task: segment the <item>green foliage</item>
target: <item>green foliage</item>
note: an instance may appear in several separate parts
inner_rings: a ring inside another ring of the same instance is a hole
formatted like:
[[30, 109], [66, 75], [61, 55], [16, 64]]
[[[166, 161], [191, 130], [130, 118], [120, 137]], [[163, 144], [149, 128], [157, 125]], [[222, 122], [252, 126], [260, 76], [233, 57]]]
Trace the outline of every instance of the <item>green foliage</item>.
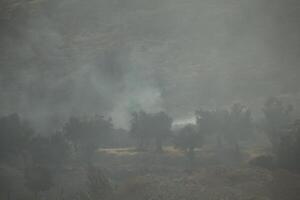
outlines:
[[50, 148], [51, 155], [51, 159], [54, 165], [58, 166], [62, 166], [68, 159], [70, 156], [70, 146], [66, 138], [62, 133], [58, 132], [53, 135], [50, 136], [49, 141], [51, 149]]
[[30, 147], [28, 148], [33, 164], [38, 165], [59, 167], [63, 165], [65, 161], [69, 158], [70, 154], [70, 147], [65, 137], [60, 133], [56, 133], [56, 134], [49, 136], [49, 137], [37, 136], [32, 139], [30, 143]]
[[145, 149], [147, 145], [148, 145], [151, 138], [151, 130], [153, 126], [152, 127], [151, 120], [151, 116], [145, 112], [143, 111], [139, 111], [141, 112], [135, 112], [132, 114], [130, 131], [130, 135], [138, 141], [138, 148], [141, 149]]
[[228, 115], [229, 119], [227, 120], [228, 124], [228, 133], [227, 137], [231, 140], [241, 140], [249, 138], [253, 133], [254, 128], [250, 110], [245, 106], [239, 103], [235, 103], [237, 104], [233, 104]]
[[300, 160], [299, 162], [300, 154], [300, 123], [297, 119], [293, 124], [292, 121], [291, 113], [294, 108], [290, 105], [286, 105], [281, 101], [277, 98], [269, 98], [264, 105], [263, 111], [265, 115], [265, 123], [264, 129], [268, 136], [271, 142], [273, 149], [273, 153], [275, 154], [278, 166], [283, 168], [300, 171]]
[[193, 150], [198, 147], [201, 147], [202, 145], [202, 136], [198, 130], [197, 132], [197, 128], [195, 125], [189, 124], [179, 130], [179, 131], [175, 138], [175, 147], [178, 148], [182, 149], [186, 151], [189, 150]]
[[205, 135], [209, 135], [214, 134], [217, 132], [220, 125], [219, 122], [220, 121], [217, 114], [219, 114], [215, 111], [212, 111], [200, 109], [201, 110], [199, 110], [195, 112], [196, 118], [196, 123], [199, 128], [199, 131]]
[[278, 146], [276, 146], [276, 153], [278, 164], [279, 166], [287, 169], [292, 170], [300, 171], [300, 159], [299, 161], [300, 155], [300, 120], [295, 121], [292, 125], [291, 125], [289, 130], [286, 135], [285, 135], [280, 138], [280, 142]]
[[85, 192], [79, 192], [79, 193], [77, 197], [78, 200], [99, 200], [99, 199], [103, 200], [107, 200], [112, 199], [113, 195], [113, 189], [108, 179], [106, 178], [101, 170], [94, 167], [90, 166], [87, 171], [87, 191]]
[[36, 200], [37, 199], [37, 195], [41, 192], [43, 192], [49, 190], [52, 186], [53, 188], [53, 178], [51, 173], [49, 169], [44, 167], [38, 166], [34, 166], [26, 169], [25, 170], [24, 174], [25, 180], [25, 184], [30, 191], [32, 191], [35, 196]]
[[106, 178], [101, 170], [94, 167], [90, 167], [87, 172], [88, 180], [87, 184], [89, 196], [93, 199], [107, 199], [111, 197], [113, 193], [113, 190], [111, 185], [108, 179]]
[[100, 116], [96, 116], [89, 119], [81, 119], [73, 117], [69, 119], [69, 121], [64, 125], [63, 132], [64, 134], [72, 144], [77, 154], [81, 157], [87, 159], [87, 161], [90, 161], [93, 154], [95, 150], [102, 146], [106, 144], [110, 138], [110, 135], [113, 130], [113, 126], [111, 120], [107, 120]]
[[250, 110], [245, 106], [239, 103], [235, 103], [237, 104], [233, 104], [229, 110], [224, 109], [224, 110], [215, 110], [210, 111], [206, 110], [202, 110], [196, 111], [197, 126], [199, 127], [199, 131], [204, 135], [210, 136], [215, 134], [219, 140], [223, 139], [223, 140], [230, 144], [238, 145], [238, 141], [247, 139], [253, 135], [254, 126]]
[[130, 133], [132, 137], [134, 137], [138, 142], [138, 146], [140, 149], [144, 149], [153, 139], [155, 142], [157, 152], [158, 151], [162, 151], [162, 145], [163, 141], [167, 139], [167, 137], [171, 135], [172, 118], [167, 115], [167, 114], [163, 112], [153, 113], [147, 113], [143, 111], [139, 111], [141, 112], [136, 112], [132, 114]]
[[288, 128], [291, 123], [291, 113], [293, 109], [294, 108], [290, 105], [286, 105], [280, 100], [277, 98], [274, 97], [267, 99], [262, 110], [265, 116], [264, 127], [264, 129], [268, 136], [274, 148], [275, 148], [279, 145], [282, 135], [286, 132]]
[[162, 142], [171, 134], [172, 118], [167, 115], [167, 114], [163, 112], [161, 112], [153, 114], [152, 119], [152, 127], [153, 135], [156, 145], [156, 150], [158, 151], [162, 151]]
[[178, 134], [175, 136], [174, 145], [175, 143], [175, 148], [179, 148], [185, 151], [186, 155], [188, 158], [190, 163], [188, 164], [191, 166], [193, 165], [194, 159], [194, 149], [198, 147], [201, 147], [203, 143], [203, 135], [197, 130], [197, 126], [190, 124], [188, 124], [179, 130]]
[[268, 169], [273, 169], [274, 167], [274, 160], [272, 156], [270, 155], [263, 155], [256, 157], [250, 160], [249, 163], [251, 165], [260, 167]]
[[16, 156], [25, 152], [29, 145], [29, 144], [34, 132], [32, 128], [30, 127], [28, 123], [25, 122], [20, 119], [19, 115], [15, 114], [10, 114], [12, 115], [5, 116], [1, 118], [0, 119], [0, 160], [11, 158]]

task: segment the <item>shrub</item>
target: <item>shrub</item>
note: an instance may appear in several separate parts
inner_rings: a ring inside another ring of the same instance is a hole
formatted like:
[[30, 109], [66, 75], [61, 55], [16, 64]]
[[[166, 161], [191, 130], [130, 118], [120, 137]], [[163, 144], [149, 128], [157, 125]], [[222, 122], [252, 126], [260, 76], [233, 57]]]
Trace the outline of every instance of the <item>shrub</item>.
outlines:
[[268, 169], [272, 169], [274, 166], [274, 158], [272, 156], [268, 155], [264, 155], [256, 157], [249, 161], [250, 166], [251, 165], [260, 167]]
[[112, 199], [113, 195], [113, 189], [108, 179], [106, 178], [101, 170], [90, 166], [87, 171], [87, 191], [83, 192], [79, 192], [77, 198], [79, 200], [107, 200]]

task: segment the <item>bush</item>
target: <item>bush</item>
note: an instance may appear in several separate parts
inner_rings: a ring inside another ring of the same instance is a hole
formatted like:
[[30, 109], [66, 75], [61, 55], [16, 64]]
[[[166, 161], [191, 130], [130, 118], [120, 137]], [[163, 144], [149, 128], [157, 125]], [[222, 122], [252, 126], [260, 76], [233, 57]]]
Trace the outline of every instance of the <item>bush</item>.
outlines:
[[53, 178], [51, 173], [50, 170], [44, 167], [36, 166], [38, 167], [31, 167], [26, 169], [24, 175], [25, 179], [25, 183], [28, 189], [34, 193], [35, 199], [38, 199], [38, 195], [42, 192], [47, 191], [52, 187], [54, 186], [53, 182]]
[[255, 166], [261, 167], [263, 168], [270, 169], [274, 168], [274, 160], [272, 156], [268, 155], [264, 155], [256, 157], [249, 161], [249, 164]]
[[83, 192], [80, 192], [77, 197], [78, 200], [107, 200], [112, 199], [113, 195], [113, 189], [108, 179], [106, 178], [101, 170], [94, 167], [89, 167], [87, 171], [87, 191]]
[[280, 143], [281, 144], [277, 146], [275, 150], [279, 167], [280, 167], [291, 170], [300, 171], [300, 122], [299, 120], [294, 123], [286, 136], [281, 137]]

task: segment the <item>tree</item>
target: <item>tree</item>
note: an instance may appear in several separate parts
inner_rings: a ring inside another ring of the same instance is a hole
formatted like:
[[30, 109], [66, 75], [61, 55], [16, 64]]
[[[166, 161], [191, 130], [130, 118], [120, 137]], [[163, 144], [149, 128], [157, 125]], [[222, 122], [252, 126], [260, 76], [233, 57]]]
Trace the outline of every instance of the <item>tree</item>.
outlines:
[[55, 134], [47, 137], [38, 135], [38, 136], [33, 137], [30, 143], [30, 147], [28, 148], [30, 156], [32, 161], [32, 165], [44, 166], [48, 166], [61, 167], [68, 158], [69, 158], [70, 154], [70, 148], [68, 143], [67, 142], [65, 137], [60, 133]]
[[45, 137], [38, 135], [31, 139], [29, 150], [29, 154], [31, 158], [31, 164], [29, 165], [40, 166], [46, 166], [50, 164], [51, 164], [50, 159], [50, 149], [49, 139]]
[[299, 161], [300, 155], [300, 120], [296, 120], [293, 124], [291, 124], [289, 129], [288, 130], [285, 135], [280, 138], [280, 143], [276, 148], [276, 156], [278, 165], [286, 169], [300, 171], [300, 159]]
[[53, 188], [53, 178], [51, 173], [49, 169], [45, 167], [37, 166], [33, 166], [26, 169], [25, 170], [24, 174], [25, 180], [25, 184], [30, 191], [32, 191], [35, 197], [35, 200], [38, 200], [38, 197], [41, 192], [48, 191], [52, 186]]
[[202, 146], [202, 136], [197, 129], [198, 128], [194, 125], [192, 124], [188, 124], [179, 130], [179, 131], [175, 138], [174, 144], [175, 142], [175, 148], [179, 148], [185, 151], [186, 154], [190, 161], [191, 162], [195, 161], [194, 160], [194, 149]]
[[137, 147], [139, 150], [143, 150], [147, 147], [150, 142], [151, 136], [150, 132], [153, 127], [150, 120], [150, 115], [143, 111], [138, 111], [140, 112], [136, 112], [132, 113], [130, 132], [129, 132], [131, 136], [137, 140]]
[[91, 118], [79, 119], [74, 117], [70, 118], [68, 122], [64, 125], [63, 132], [68, 139], [72, 143], [76, 153], [90, 163], [92, 157], [95, 150], [102, 146], [105, 146], [110, 137], [110, 133], [113, 131], [113, 126], [111, 120], [107, 120], [102, 116], [95, 115], [97, 116]]
[[153, 136], [155, 141], [156, 147], [156, 151], [161, 152], [162, 152], [162, 144], [165, 139], [169, 136], [171, 135], [172, 118], [167, 115], [167, 114], [163, 112], [161, 112], [153, 114], [152, 119], [152, 126]]
[[89, 166], [87, 169], [87, 186], [86, 191], [82, 191], [78, 192], [75, 199], [78, 200], [110, 200], [115, 198], [113, 198], [114, 196], [113, 189], [109, 180], [103, 173], [102, 170], [95, 168], [97, 167]]
[[49, 139], [51, 151], [51, 157], [52, 163], [58, 167], [62, 166], [68, 159], [70, 156], [70, 146], [66, 138], [61, 132], [58, 132], [53, 135], [50, 136]]
[[288, 128], [291, 123], [292, 119], [291, 118], [291, 112], [293, 111], [293, 107], [290, 105], [285, 105], [282, 101], [277, 98], [273, 97], [270, 97], [265, 103], [263, 109], [262, 108], [265, 117], [264, 124], [264, 129], [267, 134], [272, 145], [274, 149], [275, 150], [280, 144], [281, 137], [282, 137]]
[[229, 110], [225, 109], [221, 110], [211, 110], [213, 111], [206, 110], [202, 110], [196, 111], [196, 120], [199, 131], [204, 135], [208, 136], [215, 135], [217, 136], [218, 147], [223, 147], [223, 143], [225, 142], [235, 147], [235, 152], [238, 156], [240, 153], [239, 141], [247, 139], [253, 134], [254, 128], [250, 110], [245, 106], [239, 103], [234, 103]]
[[95, 168], [97, 167], [90, 166], [87, 170], [87, 191], [85, 192], [80, 193], [80, 199], [85, 200], [83, 199], [92, 200], [96, 200], [100, 199], [107, 200], [111, 199], [113, 195], [113, 189], [108, 178], [106, 178], [102, 171], [102, 170]]
[[148, 144], [152, 141], [156, 142], [155, 143], [156, 151], [161, 152], [162, 150], [162, 145], [163, 141], [167, 139], [167, 137], [171, 135], [172, 118], [168, 116], [165, 112], [151, 113], [147, 113], [143, 111], [139, 111], [141, 112], [136, 112], [132, 114], [130, 133], [138, 142], [138, 148], [141, 149], [145, 149]]
[[221, 136], [220, 132], [225, 130], [221, 126], [224, 121], [224, 118], [219, 118], [221, 117], [220, 112], [219, 112], [212, 110], [205, 110], [201, 109], [195, 112], [196, 118], [196, 124], [199, 131], [203, 136], [210, 137], [216, 135], [218, 144], [220, 147], [221, 143]]
[[206, 135], [210, 135], [216, 133], [218, 129], [218, 127], [216, 111], [212, 111], [200, 109], [201, 110], [199, 110], [195, 112], [196, 118], [196, 123], [199, 129], [202, 133]]
[[0, 160], [12, 158], [16, 157], [16, 155], [20, 155], [20, 154], [24, 157], [25, 157], [25, 153], [29, 145], [31, 139], [34, 133], [33, 129], [30, 127], [28, 123], [22, 120], [21, 119], [18, 114], [11, 114], [0, 118]]
[[280, 99], [273, 97], [266, 100], [264, 105], [263, 110], [265, 117], [264, 129], [267, 134], [272, 145], [273, 150], [278, 166], [286, 169], [293, 170], [300, 170], [300, 164], [299, 160], [300, 152], [300, 120], [296, 120], [293, 122], [291, 114], [293, 110], [293, 106], [284, 104]]
[[231, 107], [229, 114], [227, 117], [225, 125], [225, 127], [227, 123], [227, 126], [224, 131], [225, 135], [225, 139], [235, 147], [235, 153], [240, 156], [240, 152], [239, 141], [242, 140], [249, 138], [253, 133], [254, 128], [250, 110], [245, 106], [239, 103], [234, 103]]

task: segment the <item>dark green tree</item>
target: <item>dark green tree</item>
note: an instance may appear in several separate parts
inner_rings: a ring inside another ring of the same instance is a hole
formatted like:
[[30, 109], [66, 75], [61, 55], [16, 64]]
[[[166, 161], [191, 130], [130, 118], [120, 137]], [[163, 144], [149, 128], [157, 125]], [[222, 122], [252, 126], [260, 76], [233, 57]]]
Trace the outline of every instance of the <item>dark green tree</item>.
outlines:
[[225, 109], [217, 110], [202, 110], [196, 111], [196, 120], [198, 128], [202, 135], [210, 137], [215, 135], [217, 139], [217, 143], [219, 148], [223, 148], [224, 143], [230, 144], [230, 146], [233, 146], [236, 154], [239, 155], [240, 153], [239, 141], [248, 139], [253, 135], [254, 127], [252, 118], [250, 110], [245, 106], [239, 103], [235, 103], [237, 104], [233, 104], [229, 110]]
[[86, 186], [87, 184], [87, 189], [86, 191], [82, 191], [77, 194], [77, 200], [100, 200], [98, 199], [105, 200], [109, 200], [113, 199], [113, 189], [109, 180], [104, 174], [103, 171], [93, 166], [89, 166], [87, 169], [87, 179]]
[[214, 110], [207, 110], [201, 109], [195, 112], [196, 120], [196, 124], [199, 131], [203, 136], [207, 141], [209, 138], [216, 137], [218, 145], [221, 146], [222, 141], [221, 140], [222, 135], [221, 132], [224, 132], [223, 127], [221, 127], [224, 120], [223, 119], [225, 118], [221, 118], [221, 113]]
[[151, 141], [154, 141], [156, 150], [158, 152], [162, 152], [162, 145], [163, 143], [171, 134], [172, 118], [168, 116], [165, 112], [151, 113], [147, 113], [143, 111], [139, 111], [141, 112], [136, 112], [132, 114], [130, 133], [132, 137], [134, 137], [138, 142], [138, 149], [144, 149], [148, 146]]
[[39, 198], [40, 193], [43, 192], [48, 191], [52, 187], [54, 186], [53, 181], [53, 177], [51, 172], [48, 168], [40, 166], [33, 166], [26, 168], [24, 174], [25, 180], [25, 184], [28, 189], [34, 194], [35, 200], [38, 200]]
[[31, 139], [34, 133], [33, 129], [30, 127], [28, 123], [22, 120], [21, 119], [18, 114], [11, 114], [0, 118], [0, 160], [8, 159], [13, 158], [20, 155], [25, 159], [26, 157], [26, 152], [29, 146], [30, 142]]
[[300, 120], [296, 120], [295, 122], [290, 125], [290, 127], [286, 133], [282, 136], [281, 137], [279, 145], [276, 148], [276, 159], [279, 167], [280, 167], [291, 170], [300, 171], [300, 159], [299, 161], [300, 155]]
[[292, 121], [291, 112], [293, 111], [293, 107], [290, 105], [286, 105], [279, 99], [275, 97], [270, 97], [265, 103], [263, 109], [262, 108], [265, 117], [264, 122], [264, 129], [269, 138], [270, 141], [274, 149], [275, 150], [280, 144], [281, 137], [283, 136], [288, 129]]
[[77, 155], [84, 160], [90, 162], [94, 153], [97, 149], [106, 145], [110, 138], [111, 132], [113, 131], [113, 127], [112, 123], [110, 119], [108, 120], [101, 116], [96, 115], [95, 117], [81, 119], [73, 117], [69, 119], [69, 121], [64, 125], [63, 132], [64, 134], [72, 144]]
[[132, 117], [130, 123], [130, 134], [137, 142], [137, 149], [141, 150], [145, 150], [149, 144], [151, 139], [151, 131], [153, 127], [151, 123], [151, 119], [150, 115], [143, 111], [138, 111], [140, 112], [136, 112], [132, 113]]
[[190, 124], [188, 124], [186, 125], [177, 132], [179, 133], [175, 136], [174, 145], [175, 143], [175, 148], [183, 149], [191, 163], [194, 161], [194, 152], [195, 148], [200, 147], [201, 147], [203, 143], [202, 139], [204, 138], [198, 130], [196, 125]]
[[195, 112], [196, 118], [196, 123], [199, 129], [202, 133], [206, 135], [210, 135], [216, 133], [218, 129], [217, 118], [216, 111], [214, 111], [199, 109], [201, 110], [199, 110]]
[[155, 143], [157, 153], [158, 152], [162, 152], [162, 145], [163, 143], [171, 134], [172, 121], [173, 121], [171, 117], [170, 117], [164, 112], [161, 112], [153, 114], [152, 119], [152, 132]]
[[245, 106], [239, 103], [236, 103], [232, 105], [230, 109], [229, 114], [224, 120], [225, 120], [224, 127], [224, 133], [225, 133], [224, 137], [227, 141], [227, 142], [233, 146], [236, 154], [238, 157], [240, 154], [240, 150], [239, 141], [247, 139], [253, 135], [254, 128], [253, 121], [252, 119], [250, 110]]
[[70, 156], [70, 146], [67, 141], [65, 137], [60, 133], [56, 133], [56, 134], [46, 137], [47, 136], [40, 136], [40, 135], [33, 137], [30, 143], [30, 147], [28, 149], [29, 154], [31, 157], [32, 165], [47, 166], [51, 166], [55, 168], [57, 168], [62, 167], [65, 162], [67, 161]]
[[269, 99], [264, 103], [263, 111], [265, 116], [264, 123], [264, 129], [267, 134], [272, 145], [273, 152], [275, 156], [278, 166], [287, 169], [300, 171], [300, 164], [299, 160], [300, 154], [300, 121], [298, 120], [293, 121], [291, 114], [293, 110], [293, 106], [284, 104], [280, 99], [274, 97]]

